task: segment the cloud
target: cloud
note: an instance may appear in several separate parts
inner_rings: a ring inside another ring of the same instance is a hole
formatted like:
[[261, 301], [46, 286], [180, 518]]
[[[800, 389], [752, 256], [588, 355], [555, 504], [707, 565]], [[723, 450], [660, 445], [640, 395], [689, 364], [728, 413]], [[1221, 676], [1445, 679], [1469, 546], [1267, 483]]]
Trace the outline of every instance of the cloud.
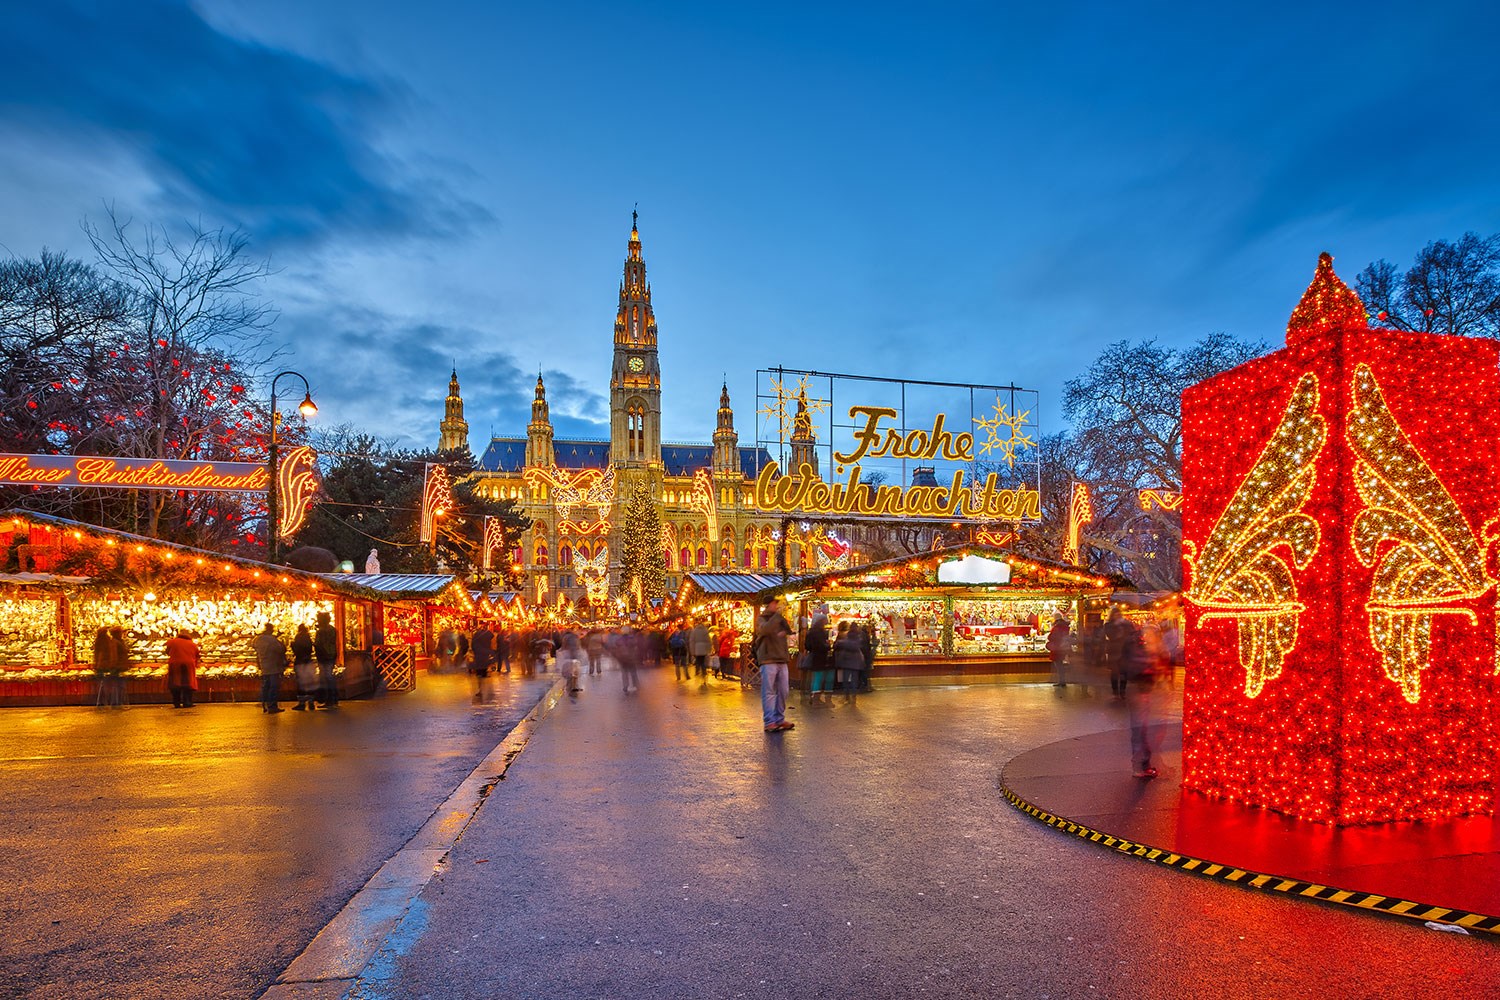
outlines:
[[33, 143], [71, 143], [78, 151], [103, 146], [129, 150], [156, 183], [161, 201], [173, 208], [233, 221], [267, 242], [315, 240], [339, 231], [371, 235], [455, 234], [486, 218], [485, 212], [453, 195], [437, 178], [416, 176], [375, 147], [375, 132], [407, 99], [402, 89], [389, 81], [365, 80], [309, 58], [226, 35], [185, 4], [154, 0], [126, 3], [49, 0], [13, 6], [0, 33], [0, 110], [11, 124], [30, 131]]
[[[362, 307], [341, 306], [283, 317], [277, 328], [291, 346], [294, 354], [286, 361], [310, 378], [320, 409], [318, 419], [334, 424], [351, 423], [379, 437], [394, 437], [409, 447], [435, 446], [451, 369], [458, 368], [472, 448], [481, 453], [490, 436], [524, 436], [534, 396], [536, 370], [522, 367], [513, 354], [476, 329], [446, 324], [406, 320]], [[544, 372], [552, 424], [558, 437], [605, 437], [608, 432], [608, 399], [559, 369]]]

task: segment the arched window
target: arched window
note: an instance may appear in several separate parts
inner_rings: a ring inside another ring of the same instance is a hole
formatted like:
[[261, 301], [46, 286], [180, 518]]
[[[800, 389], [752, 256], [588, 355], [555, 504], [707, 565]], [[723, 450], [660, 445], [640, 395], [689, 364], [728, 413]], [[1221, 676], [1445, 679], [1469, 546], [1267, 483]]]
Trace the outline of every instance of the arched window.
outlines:
[[721, 562], [724, 568], [729, 568], [733, 562], [733, 551], [729, 546], [724, 546], [721, 552]]
[[547, 566], [549, 563], [549, 554], [546, 544], [538, 543], [535, 548], [535, 565], [540, 566]]
[[680, 565], [685, 569], [691, 566], [691, 554], [690, 550], [687, 546], [683, 546], [680, 550], [679, 555], [680, 561]]
[[752, 565], [752, 550], [747, 545], [743, 551], [743, 565], [748, 568]]
[[706, 548], [700, 547], [697, 552], [697, 566], [701, 568], [708, 566], [708, 552]]
[[765, 549], [761, 549], [758, 554], [757, 564], [759, 569], [764, 569], [768, 568], [769, 556], [769, 550]]
[[571, 546], [565, 543], [559, 548], [559, 565], [564, 567], [571, 566], [573, 558], [573, 550]]

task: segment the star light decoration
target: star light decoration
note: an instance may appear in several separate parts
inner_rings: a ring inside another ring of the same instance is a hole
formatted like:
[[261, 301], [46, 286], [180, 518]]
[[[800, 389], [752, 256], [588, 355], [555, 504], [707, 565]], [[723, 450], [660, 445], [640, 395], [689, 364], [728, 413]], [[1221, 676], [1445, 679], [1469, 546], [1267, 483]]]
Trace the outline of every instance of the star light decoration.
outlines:
[[786, 442], [790, 438], [799, 403], [803, 405], [809, 421], [830, 408], [831, 403], [820, 398], [809, 396], [809, 375], [799, 375], [796, 385], [789, 388], [790, 378], [770, 377], [774, 397], [757, 413], [777, 422], [779, 441]]
[[1014, 468], [1019, 452], [1036, 446], [1035, 438], [1026, 433], [1026, 428], [1033, 426], [1031, 419], [1031, 410], [1021, 410], [1011, 413], [1009, 406], [997, 397], [990, 417], [976, 417], [972, 420], [986, 436], [979, 449], [979, 455], [992, 454], [1005, 461], [1008, 468]]

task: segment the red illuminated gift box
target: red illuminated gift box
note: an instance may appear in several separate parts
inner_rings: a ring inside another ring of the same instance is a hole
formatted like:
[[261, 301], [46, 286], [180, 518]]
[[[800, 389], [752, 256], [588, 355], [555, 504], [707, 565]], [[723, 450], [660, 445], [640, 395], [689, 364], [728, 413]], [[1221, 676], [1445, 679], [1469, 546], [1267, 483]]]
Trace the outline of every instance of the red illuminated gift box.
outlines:
[[1495, 533], [1500, 497], [1495, 481], [1500, 434], [1493, 408], [1500, 395], [1500, 349], [1494, 341], [1370, 329], [1359, 297], [1338, 279], [1326, 254], [1287, 329], [1287, 347], [1192, 387], [1183, 397], [1184, 545], [1188, 616], [1183, 751], [1185, 787], [1313, 820], [1353, 824], [1492, 813], [1496, 756], [1494, 718], [1497, 654]]

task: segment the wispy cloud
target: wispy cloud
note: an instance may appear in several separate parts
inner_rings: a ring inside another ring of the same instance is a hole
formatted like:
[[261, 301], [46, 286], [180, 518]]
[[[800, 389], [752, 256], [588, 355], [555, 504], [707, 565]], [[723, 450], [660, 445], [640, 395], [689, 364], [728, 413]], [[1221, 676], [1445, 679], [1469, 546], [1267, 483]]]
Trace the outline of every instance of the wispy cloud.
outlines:
[[0, 112], [34, 142], [102, 146], [134, 156], [157, 184], [162, 208], [242, 224], [264, 244], [354, 232], [368, 235], [453, 234], [486, 217], [484, 211], [452, 194], [437, 177], [419, 176], [377, 149], [375, 137], [384, 120], [399, 111], [407, 97], [392, 80], [360, 78], [303, 56], [225, 35], [185, 4], [156, 0], [127, 3], [49, 0], [9, 7], [0, 36]]

